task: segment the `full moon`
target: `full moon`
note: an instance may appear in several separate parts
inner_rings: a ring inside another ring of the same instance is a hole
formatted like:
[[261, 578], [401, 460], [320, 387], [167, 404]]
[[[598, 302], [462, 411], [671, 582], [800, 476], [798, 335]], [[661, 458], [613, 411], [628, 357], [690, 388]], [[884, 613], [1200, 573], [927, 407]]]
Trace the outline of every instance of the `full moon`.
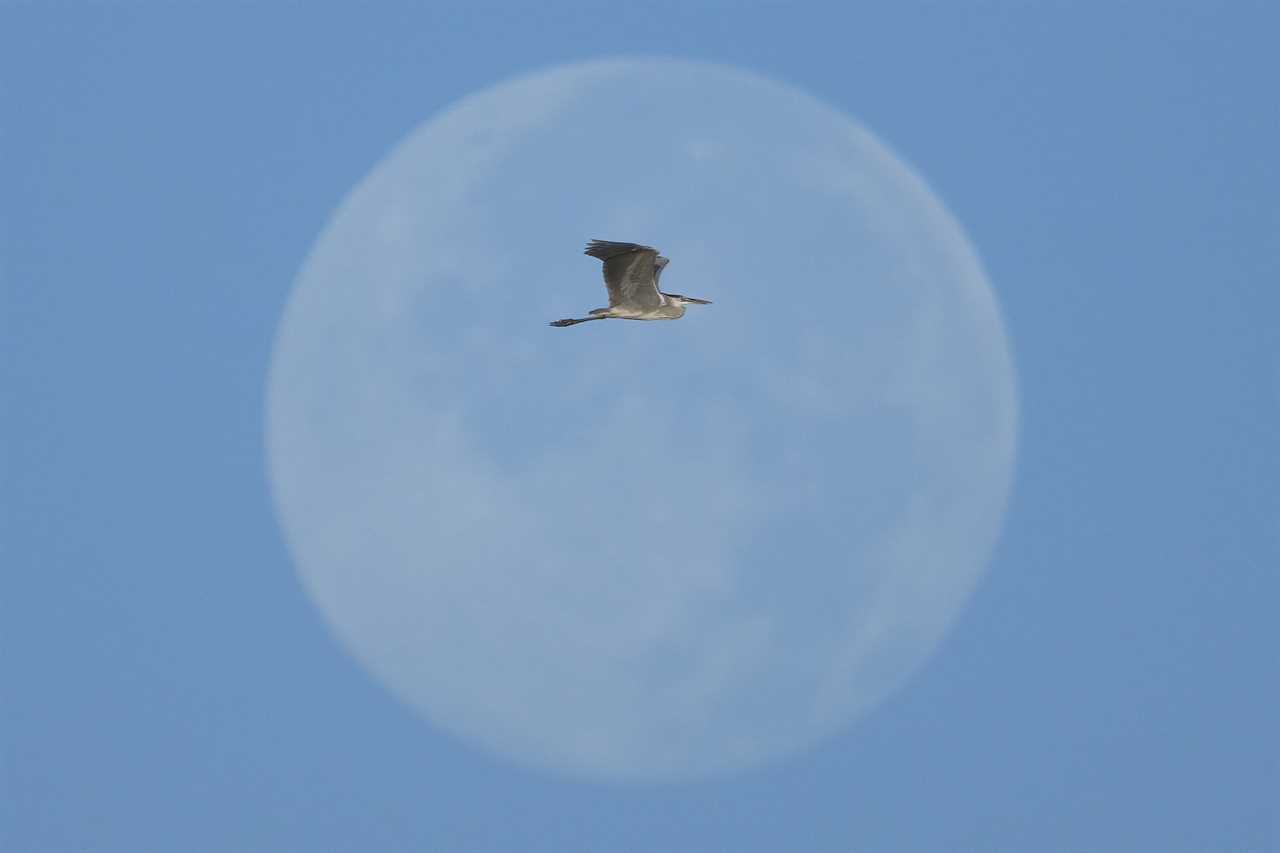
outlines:
[[[985, 570], [1001, 524], [1015, 458], [1016, 394], [1010, 351], [994, 295], [967, 236], [922, 179], [868, 130], [804, 92], [739, 69], [675, 60], [616, 60], [567, 65], [513, 79], [464, 98], [414, 130], [358, 184], [333, 215], [299, 274], [278, 331], [266, 400], [268, 467], [279, 517], [302, 584], [344, 647], [383, 685], [447, 733], [517, 762], [588, 778], [654, 780], [699, 777], [756, 766], [813, 747], [882, 702], [936, 650]], [[589, 238], [648, 243], [670, 258], [663, 289], [711, 300], [673, 323], [609, 320], [558, 330], [546, 322], [608, 304], [599, 262], [581, 253]]]

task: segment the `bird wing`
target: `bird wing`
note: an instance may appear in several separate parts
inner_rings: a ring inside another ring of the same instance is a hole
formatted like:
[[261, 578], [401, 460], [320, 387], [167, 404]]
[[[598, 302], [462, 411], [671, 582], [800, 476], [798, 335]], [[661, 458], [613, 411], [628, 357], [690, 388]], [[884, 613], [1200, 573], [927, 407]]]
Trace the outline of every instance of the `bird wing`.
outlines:
[[651, 247], [637, 244], [596, 240], [592, 240], [583, 253], [603, 260], [603, 273], [610, 300], [610, 307], [625, 305], [640, 308], [655, 308], [663, 304], [664, 300], [657, 287], [657, 279], [661, 266], [665, 266], [666, 258], [659, 264], [657, 250]]
[[669, 259], [659, 254], [655, 259], [655, 265], [654, 282], [655, 288], [659, 287], [660, 279], [662, 273], [664, 269], [669, 262]]

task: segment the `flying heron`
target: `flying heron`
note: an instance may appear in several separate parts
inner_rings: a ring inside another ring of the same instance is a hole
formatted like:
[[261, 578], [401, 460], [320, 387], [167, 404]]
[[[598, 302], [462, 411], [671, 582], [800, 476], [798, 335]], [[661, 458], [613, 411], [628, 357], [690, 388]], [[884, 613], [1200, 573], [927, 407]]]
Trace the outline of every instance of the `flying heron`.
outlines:
[[688, 304], [711, 304], [708, 300], [661, 292], [658, 287], [659, 278], [669, 260], [652, 247], [632, 243], [592, 240], [583, 253], [603, 260], [603, 273], [609, 296], [609, 307], [592, 310], [587, 317], [564, 319], [550, 322], [550, 326], [565, 327], [588, 321], [614, 318], [638, 320], [673, 320], [682, 317]]

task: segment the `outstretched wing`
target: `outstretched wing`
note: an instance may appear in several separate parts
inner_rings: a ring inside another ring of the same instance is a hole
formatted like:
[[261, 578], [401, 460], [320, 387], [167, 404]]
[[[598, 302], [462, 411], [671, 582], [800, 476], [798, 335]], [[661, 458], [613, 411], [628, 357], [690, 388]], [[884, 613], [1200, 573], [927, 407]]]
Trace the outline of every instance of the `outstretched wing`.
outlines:
[[603, 260], [603, 274], [609, 294], [610, 307], [624, 305], [640, 308], [655, 308], [663, 304], [664, 300], [657, 288], [657, 277], [666, 262], [665, 258], [660, 259], [657, 250], [651, 247], [637, 244], [597, 240], [592, 240], [583, 253]]

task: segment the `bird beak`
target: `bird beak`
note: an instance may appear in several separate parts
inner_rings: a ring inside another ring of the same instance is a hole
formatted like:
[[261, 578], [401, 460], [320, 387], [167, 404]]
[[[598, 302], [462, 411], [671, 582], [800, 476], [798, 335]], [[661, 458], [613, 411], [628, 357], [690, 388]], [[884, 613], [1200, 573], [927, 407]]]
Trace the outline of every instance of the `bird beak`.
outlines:
[[683, 297], [686, 302], [697, 304], [712, 304], [710, 300], [701, 299], [690, 297]]

